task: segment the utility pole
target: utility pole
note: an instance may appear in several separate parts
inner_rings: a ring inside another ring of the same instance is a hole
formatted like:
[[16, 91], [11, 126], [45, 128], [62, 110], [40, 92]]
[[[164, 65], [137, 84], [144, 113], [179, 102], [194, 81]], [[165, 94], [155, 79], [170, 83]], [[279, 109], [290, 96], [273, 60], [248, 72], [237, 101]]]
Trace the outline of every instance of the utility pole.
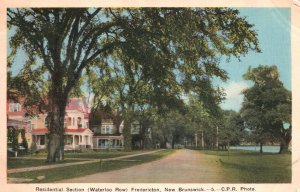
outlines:
[[219, 149], [218, 145], [219, 147], [218, 135], [219, 134], [218, 130], [219, 132], [218, 127], [217, 125], [217, 133], [216, 144], [217, 150]]
[[195, 139], [196, 149], [197, 151], [197, 133], [195, 133]]
[[202, 135], [201, 140], [202, 150], [204, 150], [204, 133], [202, 128]]

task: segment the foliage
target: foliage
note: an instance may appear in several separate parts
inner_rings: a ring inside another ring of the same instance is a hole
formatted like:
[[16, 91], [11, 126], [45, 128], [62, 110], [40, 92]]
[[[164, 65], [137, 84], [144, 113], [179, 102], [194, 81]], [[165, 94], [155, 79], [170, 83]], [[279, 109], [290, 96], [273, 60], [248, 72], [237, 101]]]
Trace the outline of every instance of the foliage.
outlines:
[[8, 127], [8, 132], [7, 136], [8, 142], [12, 143], [11, 144], [12, 150], [14, 151], [18, 151], [19, 144], [18, 141], [19, 131], [14, 127]]
[[21, 145], [25, 148], [25, 152], [29, 151], [28, 150], [28, 144], [27, 140], [25, 136], [25, 129], [22, 129], [21, 132], [21, 136], [22, 140]]
[[224, 123], [219, 132], [220, 134], [220, 143], [222, 143], [224, 145], [236, 145], [240, 143], [241, 141], [245, 140], [245, 131], [244, 122], [239, 113], [231, 110], [229, 111], [224, 111], [223, 114]]
[[185, 116], [177, 111], [172, 111], [157, 119], [154, 123], [152, 127], [152, 138], [156, 139], [152, 142], [155, 144], [159, 143], [161, 147], [167, 147], [167, 144], [171, 145], [172, 148], [174, 148], [176, 143], [177, 144], [183, 144], [184, 142], [184, 138], [188, 133], [187, 118], [186, 120]]
[[250, 67], [243, 77], [247, 80], [251, 80], [254, 84], [253, 86], [243, 91], [245, 97], [244, 98], [243, 105], [241, 110], [241, 114], [245, 122], [248, 129], [252, 130], [258, 140], [259, 143], [263, 143], [267, 141], [273, 141], [279, 140], [281, 144], [281, 151], [286, 150], [291, 138], [291, 126], [287, 128], [284, 127], [285, 122], [291, 125], [291, 92], [285, 88], [279, 78], [279, 74], [276, 66], [260, 66], [253, 69]]

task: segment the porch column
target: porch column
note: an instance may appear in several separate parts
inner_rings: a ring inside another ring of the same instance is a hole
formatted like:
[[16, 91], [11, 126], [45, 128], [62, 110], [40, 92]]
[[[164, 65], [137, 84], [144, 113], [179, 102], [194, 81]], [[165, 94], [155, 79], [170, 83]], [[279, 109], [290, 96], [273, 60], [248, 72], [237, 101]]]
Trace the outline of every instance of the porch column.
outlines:
[[100, 147], [99, 146], [99, 138], [97, 136], [96, 141], [96, 148]]
[[109, 141], [108, 144], [108, 148], [112, 148], [112, 139], [110, 138], [107, 140]]
[[72, 135], [72, 146], [74, 150], [75, 148], [75, 137], [76, 136]]

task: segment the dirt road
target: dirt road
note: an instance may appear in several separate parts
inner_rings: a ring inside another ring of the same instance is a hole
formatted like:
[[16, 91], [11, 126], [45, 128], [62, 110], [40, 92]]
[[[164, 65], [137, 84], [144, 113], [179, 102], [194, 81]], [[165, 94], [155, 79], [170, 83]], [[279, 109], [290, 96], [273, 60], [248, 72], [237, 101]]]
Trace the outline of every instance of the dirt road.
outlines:
[[65, 183], [219, 183], [224, 182], [224, 178], [222, 178], [220, 170], [217, 169], [216, 166], [211, 166], [212, 164], [207, 162], [206, 156], [196, 151], [183, 149], [185, 150], [179, 150], [165, 158], [156, 161], [118, 170], [101, 173], [94, 174], [82, 177], [60, 181], [60, 182]]

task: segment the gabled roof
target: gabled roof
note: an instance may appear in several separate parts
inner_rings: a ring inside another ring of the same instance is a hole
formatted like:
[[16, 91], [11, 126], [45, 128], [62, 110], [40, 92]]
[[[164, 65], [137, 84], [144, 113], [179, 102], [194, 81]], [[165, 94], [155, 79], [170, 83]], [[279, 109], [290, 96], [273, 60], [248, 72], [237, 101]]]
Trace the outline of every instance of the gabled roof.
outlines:
[[[80, 98], [70, 98], [67, 105], [66, 106], [66, 111], [71, 110], [76, 110], [84, 113], [84, 117], [85, 119], [89, 119], [88, 106], [85, 100], [86, 99]], [[23, 105], [25, 101], [25, 98], [20, 98], [18, 102], [14, 101], [7, 101], [7, 112], [8, 116], [25, 116], [26, 112], [26, 111]], [[21, 104], [21, 111], [15, 112], [10, 112], [9, 109], [9, 103], [17, 103]], [[38, 114], [39, 112], [37, 106], [36, 109], [33, 110], [36, 110]], [[45, 112], [46, 114], [46, 111]]]
[[86, 112], [87, 105], [86, 107], [84, 100], [85, 99], [79, 98], [70, 98], [68, 101], [67, 105], [66, 106], [66, 110], [79, 110], [85, 112]]
[[86, 103], [85, 99], [81, 98], [70, 98], [67, 105], [66, 106], [66, 111], [71, 110], [76, 110], [84, 113], [84, 119], [88, 119], [89, 118], [88, 107], [87, 103]]

